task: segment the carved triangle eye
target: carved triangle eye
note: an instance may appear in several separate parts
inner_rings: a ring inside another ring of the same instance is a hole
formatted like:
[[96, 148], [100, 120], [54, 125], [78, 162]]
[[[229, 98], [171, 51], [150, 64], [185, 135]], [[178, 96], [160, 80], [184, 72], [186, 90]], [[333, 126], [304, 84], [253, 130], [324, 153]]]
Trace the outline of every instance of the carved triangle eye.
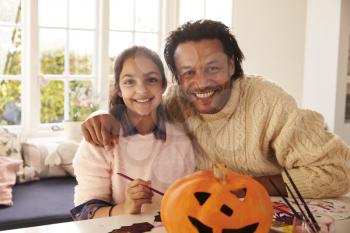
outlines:
[[246, 188], [242, 188], [242, 189], [231, 191], [230, 190], [231, 194], [232, 194], [239, 198], [240, 198], [241, 201], [244, 201], [247, 191], [247, 190]]
[[212, 194], [205, 192], [197, 192], [195, 193], [194, 194], [194, 195], [201, 206], [202, 205], [203, 205], [210, 196]]

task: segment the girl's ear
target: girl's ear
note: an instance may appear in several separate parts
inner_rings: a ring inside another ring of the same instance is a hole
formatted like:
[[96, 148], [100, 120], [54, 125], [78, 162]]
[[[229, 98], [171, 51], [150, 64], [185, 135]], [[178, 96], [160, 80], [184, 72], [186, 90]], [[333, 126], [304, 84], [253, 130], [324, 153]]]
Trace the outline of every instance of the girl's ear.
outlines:
[[121, 91], [119, 90], [121, 89], [117, 90], [117, 95], [122, 98], [123, 97]]

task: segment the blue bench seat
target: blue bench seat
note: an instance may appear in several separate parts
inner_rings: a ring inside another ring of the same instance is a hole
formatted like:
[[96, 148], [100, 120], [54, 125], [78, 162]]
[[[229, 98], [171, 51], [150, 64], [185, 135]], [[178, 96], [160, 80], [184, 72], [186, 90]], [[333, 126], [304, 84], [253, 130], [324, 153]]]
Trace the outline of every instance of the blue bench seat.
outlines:
[[0, 230], [5, 230], [19, 228], [36, 226], [40, 225], [72, 221], [70, 214], [70, 210], [74, 207], [73, 199], [74, 193], [74, 187], [76, 184], [75, 178], [71, 177], [62, 177], [58, 178], [49, 178], [22, 184], [16, 184], [13, 188], [13, 201], [14, 205], [10, 207], [0, 206]]

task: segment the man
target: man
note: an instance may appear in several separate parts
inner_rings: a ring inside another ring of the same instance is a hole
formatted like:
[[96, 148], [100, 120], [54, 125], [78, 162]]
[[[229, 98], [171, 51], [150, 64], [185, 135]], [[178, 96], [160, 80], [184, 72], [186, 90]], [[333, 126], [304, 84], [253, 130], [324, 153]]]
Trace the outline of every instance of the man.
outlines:
[[[193, 137], [200, 153], [197, 160], [197, 168], [202, 169], [211, 169], [214, 163], [224, 163], [231, 169], [237, 172], [250, 175], [263, 184], [271, 195], [278, 195], [268, 180], [272, 179], [283, 193], [287, 194], [284, 183], [290, 185], [283, 168], [287, 169], [303, 196], [309, 198], [334, 197], [348, 192], [350, 185], [350, 149], [339, 139], [334, 135], [326, 130], [322, 116], [315, 112], [298, 108], [293, 98], [276, 85], [259, 77], [248, 76], [244, 75], [241, 65], [243, 55], [234, 37], [226, 26], [219, 22], [208, 20], [185, 23], [167, 37], [164, 54], [165, 59], [176, 80], [177, 84], [170, 88], [167, 93], [165, 105], [169, 119], [175, 122], [184, 122], [189, 132]], [[85, 138], [89, 141], [102, 146], [111, 145], [119, 129], [119, 122], [108, 114], [93, 117], [87, 120], [82, 127]]]

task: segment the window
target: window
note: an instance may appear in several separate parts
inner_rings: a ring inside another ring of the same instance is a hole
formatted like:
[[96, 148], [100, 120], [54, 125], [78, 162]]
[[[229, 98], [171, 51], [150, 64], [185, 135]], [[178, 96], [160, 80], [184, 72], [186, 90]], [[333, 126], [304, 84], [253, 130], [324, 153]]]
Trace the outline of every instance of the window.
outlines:
[[2, 0], [0, 3], [1, 14], [0, 15], [0, 36], [1, 40], [0, 47], [0, 125], [19, 125], [21, 122], [21, 92], [23, 76], [22, 75], [22, 21], [21, 8], [21, 0], [8, 0], [6, 1]]
[[115, 58], [117, 57], [122, 50], [133, 45], [139, 45], [146, 46], [160, 54], [160, 41], [161, 37], [160, 24], [161, 20], [160, 19], [161, 14], [160, 9], [160, 0], [116, 0], [110, 0], [109, 15], [110, 28], [109, 37], [109, 71], [111, 79], [111, 86], [114, 83], [113, 78], [113, 71]]
[[[93, 88], [96, 77], [95, 65], [96, 37], [96, 0], [63, 0], [59, 1], [45, 0], [38, 0], [39, 18], [38, 17], [39, 30], [39, 53], [40, 67], [38, 76], [40, 81], [40, 123], [54, 123], [61, 122], [65, 119], [74, 120], [74, 121], [83, 120], [87, 117], [93, 104], [94, 98], [93, 93], [97, 93]], [[84, 5], [84, 10], [80, 7]]]
[[133, 45], [142, 45], [150, 48], [162, 55], [164, 40], [168, 32], [174, 29], [185, 21], [204, 17], [219, 20], [231, 27], [232, 4], [231, 0], [221, 0], [219, 4], [213, 0], [177, 0], [171, 1], [159, 0], [32, 0], [0, 0], [0, 125], [21, 132], [26, 136], [55, 135], [51, 128], [60, 128], [63, 120], [82, 120], [97, 107], [107, 107], [109, 92], [109, 88], [113, 75], [113, 64], [116, 56], [124, 49]]

